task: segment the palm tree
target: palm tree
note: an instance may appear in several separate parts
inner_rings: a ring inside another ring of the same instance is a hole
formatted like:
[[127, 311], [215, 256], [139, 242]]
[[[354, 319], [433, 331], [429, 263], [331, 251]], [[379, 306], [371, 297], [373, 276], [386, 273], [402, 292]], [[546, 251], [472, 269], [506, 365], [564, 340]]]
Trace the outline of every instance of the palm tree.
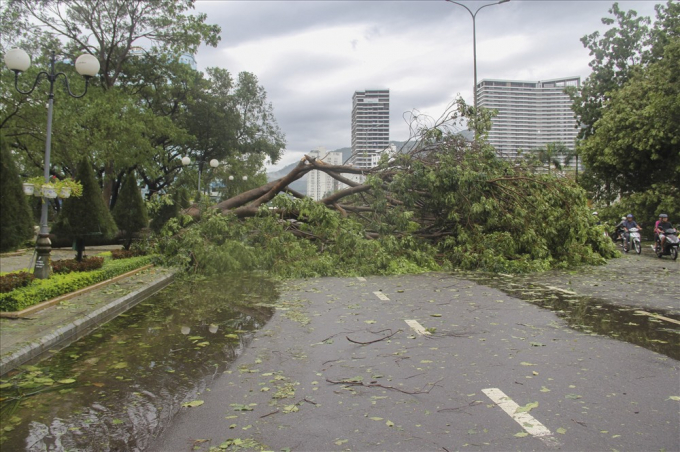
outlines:
[[537, 157], [539, 161], [548, 166], [548, 173], [550, 174], [552, 165], [557, 171], [562, 170], [563, 166], [568, 166], [576, 155], [575, 151], [568, 148], [564, 143], [559, 142], [555, 143], [549, 143], [537, 151]]

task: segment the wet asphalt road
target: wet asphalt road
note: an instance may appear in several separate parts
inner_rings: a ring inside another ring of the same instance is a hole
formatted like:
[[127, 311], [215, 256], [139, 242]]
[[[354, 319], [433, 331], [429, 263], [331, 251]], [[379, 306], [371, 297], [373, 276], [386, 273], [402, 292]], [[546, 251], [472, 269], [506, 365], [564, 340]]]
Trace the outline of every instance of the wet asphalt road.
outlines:
[[[459, 275], [432, 273], [396, 277], [324, 278], [286, 283], [275, 316], [255, 337], [250, 346], [212, 387], [198, 397], [204, 404], [185, 409], [153, 444], [151, 451], [207, 451], [212, 447], [230, 450], [353, 451], [555, 450], [576, 451], [680, 451], [680, 362], [666, 355], [620, 340], [571, 328], [557, 313]], [[627, 309], [654, 308], [671, 316], [680, 303], [677, 287], [680, 265], [645, 254], [611, 261], [607, 267], [544, 275], [544, 284], [582, 294], [587, 290], [596, 293], [599, 300], [617, 300], [622, 304], [617, 276], [622, 269], [637, 269], [636, 293], [628, 297]], [[655, 319], [673, 338], [680, 336], [680, 325]], [[658, 300], [646, 296], [653, 285], [664, 287]], [[419, 334], [421, 326], [432, 334]], [[641, 315], [639, 323], [649, 320]]]

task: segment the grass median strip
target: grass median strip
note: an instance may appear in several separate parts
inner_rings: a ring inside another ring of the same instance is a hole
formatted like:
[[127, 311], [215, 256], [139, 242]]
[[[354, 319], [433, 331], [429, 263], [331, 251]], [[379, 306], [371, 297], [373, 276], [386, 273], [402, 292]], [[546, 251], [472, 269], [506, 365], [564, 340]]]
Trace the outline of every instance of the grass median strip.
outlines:
[[87, 272], [76, 272], [65, 274], [56, 274], [45, 280], [36, 279], [30, 285], [5, 293], [0, 293], [0, 311], [5, 312], [20, 311], [34, 305], [93, 285], [147, 265], [152, 262], [154, 256], [142, 256], [133, 258], [114, 260], [106, 260], [103, 267], [98, 270]]

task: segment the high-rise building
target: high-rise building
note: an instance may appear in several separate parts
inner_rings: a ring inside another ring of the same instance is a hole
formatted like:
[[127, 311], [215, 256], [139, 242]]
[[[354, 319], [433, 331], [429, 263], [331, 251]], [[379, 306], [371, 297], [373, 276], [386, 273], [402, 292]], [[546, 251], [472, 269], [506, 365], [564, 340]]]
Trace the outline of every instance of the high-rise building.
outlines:
[[562, 143], [569, 149], [573, 151], [578, 130], [575, 117], [571, 107], [572, 103], [569, 97], [564, 91], [567, 86], [580, 87], [580, 77], [575, 76], [544, 81], [482, 80], [477, 86], [478, 106], [498, 110], [498, 115], [492, 119], [492, 125], [489, 135], [489, 141], [495, 148], [499, 156], [507, 158], [516, 158], [519, 151], [529, 151], [543, 147], [550, 143]]
[[[309, 172], [307, 180], [307, 195], [316, 201], [321, 199], [338, 190], [338, 181], [322, 171], [314, 170]], [[309, 152], [308, 155], [329, 165], [343, 165], [342, 152], [333, 151], [329, 153], [323, 146]]]
[[374, 90], [356, 91], [353, 96], [353, 103], [351, 119], [351, 145], [352, 153], [348, 163], [359, 168], [369, 168], [375, 165], [375, 156], [380, 154], [383, 150], [389, 146], [389, 89], [378, 89]]

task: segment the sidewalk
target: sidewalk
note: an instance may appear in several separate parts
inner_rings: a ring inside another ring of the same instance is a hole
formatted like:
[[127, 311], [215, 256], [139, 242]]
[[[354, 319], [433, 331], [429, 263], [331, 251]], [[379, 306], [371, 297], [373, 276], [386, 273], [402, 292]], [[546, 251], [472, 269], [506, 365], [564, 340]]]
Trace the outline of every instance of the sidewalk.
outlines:
[[[172, 269], [153, 267], [105, 286], [74, 297], [20, 319], [0, 318], [0, 376], [21, 365], [39, 360], [78, 339], [96, 327], [110, 320], [171, 283], [175, 273]], [[3, 272], [19, 270], [28, 267], [34, 250], [28, 250], [21, 254], [0, 256], [0, 268]], [[52, 256], [54, 260], [73, 257], [74, 251], [55, 249]], [[88, 253], [92, 255], [118, 247], [88, 247]]]

